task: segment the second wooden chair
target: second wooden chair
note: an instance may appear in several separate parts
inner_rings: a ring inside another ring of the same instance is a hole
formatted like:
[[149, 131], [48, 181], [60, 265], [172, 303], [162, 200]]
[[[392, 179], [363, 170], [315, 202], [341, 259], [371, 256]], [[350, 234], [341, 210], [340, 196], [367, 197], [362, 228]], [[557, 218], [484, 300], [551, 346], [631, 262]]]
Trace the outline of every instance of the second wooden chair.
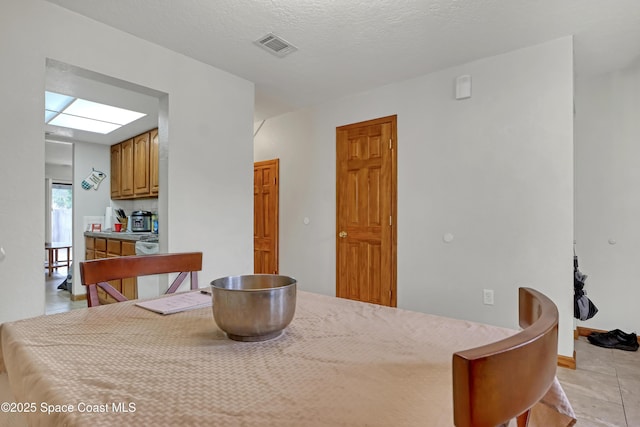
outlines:
[[187, 253], [176, 253], [118, 257], [91, 260], [79, 263], [81, 282], [87, 289], [87, 302], [89, 307], [102, 305], [98, 294], [98, 287], [118, 302], [129, 300], [120, 292], [108, 283], [108, 281], [149, 275], [173, 273], [179, 273], [165, 293], [174, 293], [179, 287], [187, 276], [190, 276], [191, 289], [198, 289], [197, 272], [202, 269], [202, 252], [191, 252]]

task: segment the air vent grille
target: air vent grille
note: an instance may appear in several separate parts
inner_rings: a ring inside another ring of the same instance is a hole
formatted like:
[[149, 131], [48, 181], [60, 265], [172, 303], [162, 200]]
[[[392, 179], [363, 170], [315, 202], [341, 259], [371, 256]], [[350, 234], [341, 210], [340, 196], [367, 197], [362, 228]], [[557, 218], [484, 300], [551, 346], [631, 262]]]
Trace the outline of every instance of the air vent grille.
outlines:
[[271, 33], [270, 33], [253, 42], [258, 46], [278, 57], [283, 57], [297, 50], [297, 48], [291, 44], [279, 37]]

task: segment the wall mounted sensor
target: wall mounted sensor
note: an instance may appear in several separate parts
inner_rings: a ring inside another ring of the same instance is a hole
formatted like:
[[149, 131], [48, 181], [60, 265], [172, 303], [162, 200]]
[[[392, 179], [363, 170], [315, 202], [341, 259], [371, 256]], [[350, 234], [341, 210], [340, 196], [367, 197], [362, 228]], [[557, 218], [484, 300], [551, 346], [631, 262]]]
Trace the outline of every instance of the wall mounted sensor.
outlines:
[[471, 75], [461, 75], [456, 78], [456, 100], [471, 98]]

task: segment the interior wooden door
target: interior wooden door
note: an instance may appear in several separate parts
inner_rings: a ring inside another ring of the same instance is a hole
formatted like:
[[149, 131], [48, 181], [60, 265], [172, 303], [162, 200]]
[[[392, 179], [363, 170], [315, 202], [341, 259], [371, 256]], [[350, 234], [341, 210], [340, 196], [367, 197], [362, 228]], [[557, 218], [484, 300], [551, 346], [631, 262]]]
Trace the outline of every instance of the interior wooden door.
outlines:
[[258, 162], [254, 163], [254, 274], [278, 274], [278, 237], [279, 173], [279, 159]]
[[396, 307], [396, 115], [384, 118], [338, 127], [336, 131], [337, 165], [337, 182], [336, 295], [340, 297]]

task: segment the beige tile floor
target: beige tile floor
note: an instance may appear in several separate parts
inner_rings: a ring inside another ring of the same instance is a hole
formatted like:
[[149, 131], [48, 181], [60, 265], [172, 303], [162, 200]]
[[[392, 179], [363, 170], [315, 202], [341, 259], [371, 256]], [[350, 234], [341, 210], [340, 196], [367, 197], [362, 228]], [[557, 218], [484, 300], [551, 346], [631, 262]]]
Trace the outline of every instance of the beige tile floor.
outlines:
[[68, 311], [77, 308], [83, 308], [88, 306], [86, 300], [72, 301], [70, 299], [70, 292], [57, 289], [58, 285], [63, 282], [67, 275], [67, 271], [66, 268], [59, 268], [58, 271], [54, 271], [50, 277], [49, 277], [45, 271], [45, 314], [51, 314]]
[[577, 370], [558, 368], [557, 375], [572, 405], [578, 419], [577, 426], [581, 427], [602, 426], [629, 427], [640, 427], [640, 351], [634, 352], [601, 348], [590, 344], [585, 337], [580, 337], [575, 343]]
[[[557, 375], [575, 411], [578, 420], [577, 427], [597, 427], [604, 426], [627, 427], [640, 427], [640, 352], [631, 352], [601, 348], [591, 345], [585, 337], [580, 337], [575, 343], [577, 370], [558, 368]], [[58, 290], [57, 286], [64, 280], [67, 272], [63, 269], [49, 277], [45, 273], [46, 289], [46, 315], [86, 307], [86, 301], [70, 301], [70, 292]]]

